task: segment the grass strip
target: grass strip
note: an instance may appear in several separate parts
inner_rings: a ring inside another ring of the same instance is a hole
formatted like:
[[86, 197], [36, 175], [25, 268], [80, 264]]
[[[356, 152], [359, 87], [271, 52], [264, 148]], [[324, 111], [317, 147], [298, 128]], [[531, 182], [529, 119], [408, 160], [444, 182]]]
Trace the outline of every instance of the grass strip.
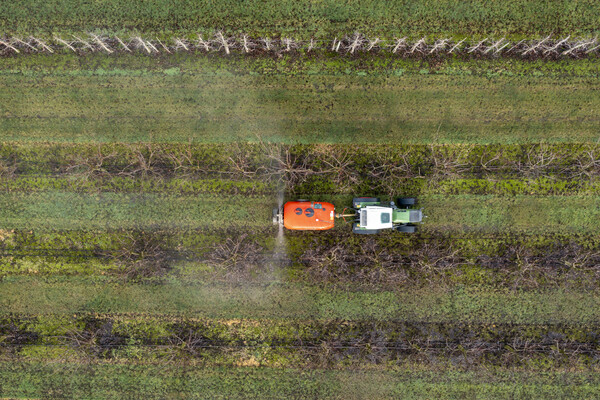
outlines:
[[399, 77], [351, 77], [319, 76], [307, 80], [305, 76], [221, 76], [209, 77], [181, 75], [177, 76], [143, 76], [39, 77], [5, 76], [0, 87], [1, 120], [0, 125], [0, 140], [30, 142], [200, 142], [205, 143], [261, 140], [288, 143], [516, 143], [546, 142], [563, 143], [594, 141], [600, 125], [593, 110], [600, 108], [600, 99], [594, 95], [599, 85], [597, 79], [514, 77], [439, 76], [415, 75]]
[[597, 58], [571, 59], [552, 61], [547, 59], [535, 60], [525, 60], [521, 58], [497, 58], [493, 59], [452, 57], [434, 58], [410, 58], [400, 57], [384, 52], [370, 53], [356, 53], [352, 56], [333, 54], [279, 54], [275, 56], [255, 57], [233, 53], [226, 57], [219, 55], [204, 55], [180, 53], [169, 55], [122, 54], [109, 56], [102, 53], [89, 53], [84, 57], [71, 53], [54, 54], [32, 53], [24, 57], [3, 58], [0, 67], [0, 75], [13, 74], [25, 76], [41, 76], [45, 75], [60, 76], [132, 76], [199, 75], [205, 77], [223, 75], [291, 75], [394, 76], [416, 74], [467, 75], [492, 77], [499, 76], [558, 77], [576, 76], [581, 77], [598, 77]]
[[74, 229], [156, 227], [202, 228], [243, 227], [264, 227], [272, 225], [269, 206], [270, 199], [263, 197], [232, 196], [227, 199], [216, 196], [171, 196], [163, 194], [125, 194], [111, 193], [83, 194], [56, 191], [30, 194], [26, 193], [6, 193], [0, 196], [2, 226], [7, 229], [19, 228], [40, 229]]
[[516, 397], [539, 398], [593, 398], [600, 395], [600, 384], [595, 374], [582, 372], [551, 372], [542, 374], [499, 369], [491, 372], [487, 369], [474, 369], [468, 372], [448, 368], [432, 371], [416, 366], [398, 371], [348, 371], [316, 369], [312, 370], [242, 367], [221, 367], [205, 368], [196, 366], [139, 364], [123, 365], [107, 363], [65, 363], [1, 362], [0, 373], [3, 378], [0, 384], [0, 395], [7, 397], [42, 397], [52, 392], [53, 397], [101, 399], [134, 396], [142, 392], [147, 399], [161, 399], [168, 397], [240, 399], [255, 398], [265, 399], [304, 398], [356, 399], [373, 398], [412, 398], [416, 399], [473, 397], [491, 399]]
[[[423, 196], [444, 194], [453, 195], [491, 195], [504, 196], [527, 195], [600, 195], [600, 181], [593, 179], [530, 178], [522, 179], [416, 178], [390, 177], [384, 181], [375, 181], [369, 178], [359, 179], [351, 185], [338, 186], [334, 177], [317, 176], [287, 190], [300, 198], [316, 193], [326, 194], [349, 193], [385, 193], [383, 189], [393, 187], [396, 193], [408, 193], [413, 196]], [[185, 195], [197, 194], [214, 195], [275, 195], [279, 189], [275, 181], [268, 182], [263, 179], [238, 180], [234, 179], [164, 178], [147, 177], [141, 178], [111, 176], [107, 177], [92, 177], [74, 174], [65, 176], [34, 176], [18, 175], [14, 177], [0, 177], [0, 189], [9, 192], [31, 193], [53, 191], [71, 191], [81, 193], [113, 192], [120, 193], [165, 193]]]
[[[57, 230], [123, 229], [139, 228], [218, 229], [237, 228], [274, 229], [270, 215], [277, 203], [276, 196], [250, 196], [184, 195], [176, 196], [153, 193], [128, 194], [108, 192], [90, 194], [56, 191], [33, 193], [10, 192], [0, 193], [0, 228], [5, 230], [18, 229], [32, 229], [42, 231]], [[541, 233], [549, 231], [570, 232], [590, 232], [600, 228], [600, 198], [592, 196], [525, 196], [503, 197], [488, 195], [432, 195], [419, 197], [419, 202], [428, 217], [422, 227], [424, 232], [450, 231], [455, 232], [534, 232]], [[351, 195], [310, 195], [307, 199], [318, 201], [331, 201], [340, 209], [351, 204]], [[340, 221], [335, 228], [349, 230], [349, 224]]]
[[271, 36], [280, 34], [307, 37], [314, 35], [351, 34], [357, 29], [366, 34], [381, 35], [385, 37], [428, 34], [453, 35], [461, 34], [496, 35], [546, 35], [551, 32], [557, 35], [589, 35], [597, 31], [598, 11], [593, 0], [551, 0], [541, 3], [534, 0], [522, 0], [490, 3], [483, 0], [475, 0], [467, 3], [456, 0], [443, 0], [433, 3], [426, 0], [393, 3], [370, 0], [360, 2], [328, 0], [316, 3], [308, 0], [296, 1], [289, 0], [269, 1], [250, 0], [241, 4], [233, 0], [199, 1], [192, 5], [184, 0], [131, 2], [123, 0], [104, 0], [101, 4], [76, 2], [71, 0], [51, 0], [41, 6], [33, 0], [22, 2], [22, 7], [12, 7], [8, 4], [0, 5], [0, 13], [6, 17], [0, 24], [0, 28], [8, 33], [30, 34], [58, 32], [71, 33], [87, 32], [101, 27], [105, 31], [135, 34], [160, 34], [164, 36], [195, 35], [199, 32], [211, 32], [216, 28], [231, 32]]
[[308, 319], [385, 320], [389, 319], [440, 322], [513, 323], [517, 324], [536, 323], [592, 324], [600, 318], [600, 297], [596, 292], [571, 291], [556, 289], [526, 291], [488, 290], [460, 287], [447, 290], [430, 288], [398, 292], [386, 291], [344, 291], [300, 285], [271, 283], [260, 285], [189, 285], [173, 280], [161, 285], [121, 284], [102, 279], [66, 278], [38, 279], [30, 277], [5, 277], [0, 284], [0, 308], [6, 313], [41, 314], [49, 312], [69, 314], [79, 312], [173, 314], [211, 318], [285, 318]]
[[[69, 176], [64, 176], [21, 176], [6, 178], [0, 177], [0, 188], [8, 192], [20, 192], [29, 193], [49, 191], [69, 191], [83, 193], [113, 192], [122, 193], [152, 193], [242, 195], [273, 194], [277, 192], [276, 184], [262, 180], [207, 179], [183, 178], [157, 178], [153, 177], [137, 178], [113, 176], [107, 177], [91, 177], [76, 174]], [[600, 193], [600, 181], [597, 187], [590, 187], [589, 193]], [[512, 186], [520, 186], [517, 180]]]

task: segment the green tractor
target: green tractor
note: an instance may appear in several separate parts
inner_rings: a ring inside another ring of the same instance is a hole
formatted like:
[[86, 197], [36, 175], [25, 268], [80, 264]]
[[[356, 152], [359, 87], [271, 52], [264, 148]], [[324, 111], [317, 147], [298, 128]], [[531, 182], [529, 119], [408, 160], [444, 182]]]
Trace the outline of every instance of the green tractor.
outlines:
[[421, 223], [424, 217], [422, 210], [415, 207], [416, 203], [416, 199], [411, 197], [399, 198], [395, 201], [382, 202], [379, 198], [361, 197], [353, 199], [353, 207], [356, 219], [353, 225], [353, 233], [360, 234], [375, 234], [385, 229], [392, 229], [398, 232], [407, 233], [415, 233], [417, 229], [416, 224]]

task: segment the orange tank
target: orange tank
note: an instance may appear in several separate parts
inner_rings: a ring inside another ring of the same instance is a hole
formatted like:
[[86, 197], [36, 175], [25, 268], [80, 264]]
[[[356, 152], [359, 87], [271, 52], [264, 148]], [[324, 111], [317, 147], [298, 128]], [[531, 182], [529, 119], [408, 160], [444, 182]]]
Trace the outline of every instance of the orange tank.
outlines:
[[333, 204], [325, 202], [297, 201], [286, 202], [283, 211], [283, 219], [285, 228], [292, 230], [327, 230], [334, 227], [334, 219], [335, 213]]

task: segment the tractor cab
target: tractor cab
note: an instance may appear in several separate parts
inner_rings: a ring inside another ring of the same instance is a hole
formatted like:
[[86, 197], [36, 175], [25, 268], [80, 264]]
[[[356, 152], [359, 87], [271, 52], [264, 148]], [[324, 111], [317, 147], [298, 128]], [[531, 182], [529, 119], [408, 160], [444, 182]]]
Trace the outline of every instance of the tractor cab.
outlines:
[[391, 207], [371, 206], [367, 206], [358, 210], [360, 226], [366, 229], [389, 229], [393, 227], [393, 220], [392, 216], [394, 211]]

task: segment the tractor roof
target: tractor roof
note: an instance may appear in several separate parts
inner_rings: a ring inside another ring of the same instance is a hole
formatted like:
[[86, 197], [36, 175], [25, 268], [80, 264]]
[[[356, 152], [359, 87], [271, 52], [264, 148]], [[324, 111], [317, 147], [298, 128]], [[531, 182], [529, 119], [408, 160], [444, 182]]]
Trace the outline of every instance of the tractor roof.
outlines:
[[372, 206], [367, 206], [360, 209], [360, 226], [369, 229], [385, 229], [392, 228], [393, 224], [392, 219], [392, 211], [393, 211], [391, 207]]

